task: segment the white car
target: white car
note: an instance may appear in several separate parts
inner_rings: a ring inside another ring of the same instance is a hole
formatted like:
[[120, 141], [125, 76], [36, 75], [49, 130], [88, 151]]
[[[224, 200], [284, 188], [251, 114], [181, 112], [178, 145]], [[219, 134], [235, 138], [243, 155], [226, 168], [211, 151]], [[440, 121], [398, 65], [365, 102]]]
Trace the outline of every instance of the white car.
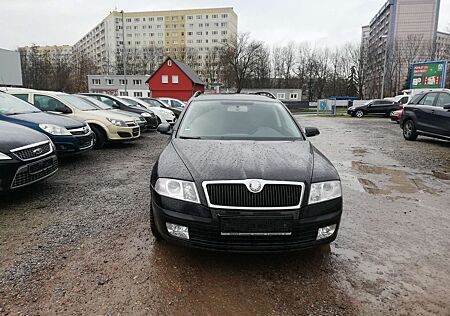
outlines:
[[183, 108], [185, 107], [185, 103], [182, 101], [177, 99], [171, 98], [159, 98], [157, 99], [162, 101], [170, 107], [177, 108]]
[[155, 107], [142, 100], [135, 97], [121, 96], [120, 98], [126, 101], [131, 104], [131, 105], [140, 107], [145, 108], [152, 111], [157, 117], [159, 121], [158, 123], [164, 122], [173, 123], [175, 122], [176, 118], [173, 112], [167, 109], [166, 109], [159, 107]]

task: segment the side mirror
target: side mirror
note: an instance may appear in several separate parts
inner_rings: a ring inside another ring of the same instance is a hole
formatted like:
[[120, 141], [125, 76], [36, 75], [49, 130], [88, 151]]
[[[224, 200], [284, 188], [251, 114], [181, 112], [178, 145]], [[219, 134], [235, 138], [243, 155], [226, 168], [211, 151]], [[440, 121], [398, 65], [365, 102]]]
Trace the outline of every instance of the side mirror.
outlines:
[[450, 104], [446, 104], [442, 107], [446, 110], [450, 110]]
[[162, 123], [157, 127], [157, 131], [162, 134], [168, 135], [172, 135], [173, 129], [172, 131], [172, 127], [169, 123], [165, 122], [166, 123]]
[[320, 134], [320, 131], [315, 127], [305, 127], [305, 133], [307, 137], [312, 137]]

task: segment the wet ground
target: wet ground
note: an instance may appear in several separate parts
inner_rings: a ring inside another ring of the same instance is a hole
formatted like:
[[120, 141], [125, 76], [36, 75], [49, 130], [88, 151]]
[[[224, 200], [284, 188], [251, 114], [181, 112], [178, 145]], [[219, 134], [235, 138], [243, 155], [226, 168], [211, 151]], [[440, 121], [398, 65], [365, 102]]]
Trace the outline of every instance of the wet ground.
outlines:
[[192, 250], [155, 242], [148, 230], [149, 176], [151, 167], [166, 142], [166, 137], [151, 132], [133, 144], [117, 145], [61, 162], [60, 172], [52, 179], [9, 196], [0, 196], [0, 314], [129, 315], [165, 314], [174, 315], [359, 315], [382, 314], [417, 315], [450, 314], [450, 198], [450, 143], [422, 138], [415, 142], [403, 141], [399, 127], [385, 119], [363, 119], [298, 116], [303, 125], [320, 127], [321, 135], [310, 139], [336, 166], [342, 176], [345, 208], [339, 236], [331, 248], [276, 255], [243, 255], [214, 253]]

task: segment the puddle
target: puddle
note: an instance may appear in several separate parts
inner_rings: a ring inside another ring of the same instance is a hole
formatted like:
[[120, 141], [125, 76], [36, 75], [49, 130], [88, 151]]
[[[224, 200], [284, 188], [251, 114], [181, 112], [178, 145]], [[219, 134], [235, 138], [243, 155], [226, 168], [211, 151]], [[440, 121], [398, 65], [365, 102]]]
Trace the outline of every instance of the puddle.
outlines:
[[450, 180], [450, 173], [446, 172], [439, 171], [435, 171], [433, 170], [432, 172], [433, 176], [439, 179], [444, 180]]
[[393, 192], [412, 194], [425, 189], [422, 182], [420, 189], [417, 184], [419, 182], [409, 178], [407, 173], [401, 170], [371, 165], [359, 162], [352, 162], [352, 169], [357, 171], [363, 174], [367, 174], [373, 176], [371, 180], [364, 178], [357, 178], [367, 192], [373, 194], [382, 194], [387, 195]]

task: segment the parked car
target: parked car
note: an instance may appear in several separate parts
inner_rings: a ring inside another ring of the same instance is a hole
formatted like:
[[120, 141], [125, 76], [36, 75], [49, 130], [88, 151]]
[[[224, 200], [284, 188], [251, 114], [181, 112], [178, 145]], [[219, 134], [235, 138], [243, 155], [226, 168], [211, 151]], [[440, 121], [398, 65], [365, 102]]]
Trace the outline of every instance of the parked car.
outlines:
[[0, 120], [0, 193], [14, 189], [20, 188], [45, 179], [55, 174], [58, 169], [58, 161], [55, 152], [54, 145], [48, 137], [41, 133], [26, 127]]
[[161, 108], [166, 109], [172, 111], [176, 118], [178, 118], [182, 112], [183, 110], [183, 108], [175, 108], [171, 107], [162, 101], [161, 101], [157, 99], [147, 97], [143, 97], [138, 99], [142, 100], [148, 104], [152, 107]]
[[371, 100], [364, 104], [365, 105], [353, 106], [349, 107], [347, 113], [354, 117], [360, 118], [368, 114], [374, 114], [383, 115], [389, 117], [391, 113], [397, 110], [401, 109], [400, 104], [396, 102], [384, 99], [374, 99], [376, 100]]
[[150, 222], [151, 230], [156, 239], [162, 239], [188, 246], [219, 250], [244, 251], [273, 251], [302, 249], [332, 242], [337, 236], [342, 210], [341, 182], [338, 173], [329, 160], [306, 138], [320, 133], [316, 128], [306, 127], [303, 131], [288, 109], [278, 100], [256, 95], [227, 95], [215, 94], [198, 96], [188, 103], [181, 117], [174, 126], [164, 122], [157, 128], [160, 133], [170, 135], [170, 141], [153, 167], [151, 178], [151, 191]]
[[403, 130], [403, 135], [406, 140], [416, 140], [419, 135], [437, 138], [441, 139], [450, 140], [450, 89], [442, 89], [435, 92], [427, 92], [416, 95], [410, 102], [408, 105], [404, 106], [404, 113], [400, 122], [400, 126]]
[[76, 94], [76, 96], [78, 96], [82, 98], [94, 106], [99, 108], [100, 109], [109, 111], [123, 115], [128, 116], [132, 119], [139, 125], [141, 132], [146, 131], [147, 127], [147, 122], [144, 117], [136, 113], [124, 111], [119, 109], [115, 109], [109, 105], [103, 102], [102, 102], [95, 98], [88, 96], [80, 94]]
[[157, 99], [162, 101], [169, 106], [173, 108], [183, 108], [185, 107], [185, 103], [182, 101], [177, 99], [171, 98], [159, 98]]
[[412, 97], [413, 96], [406, 94], [402, 94], [404, 95], [398, 95], [394, 97], [385, 98], [385, 100], [387, 100], [399, 103], [401, 105], [405, 105], [409, 103], [411, 101]]
[[82, 95], [90, 96], [114, 108], [114, 109], [118, 109], [129, 112], [136, 113], [144, 117], [147, 123], [146, 126], [147, 129], [156, 129], [158, 125], [157, 117], [152, 111], [133, 106], [130, 104], [122, 100], [118, 97], [106, 94], [90, 93], [83, 93]]
[[399, 123], [401, 118], [403, 114], [403, 109], [399, 110], [392, 112], [390, 116], [392, 122], [393, 121], [397, 123]]
[[121, 97], [121, 99], [123, 99], [131, 104], [135, 106], [140, 107], [151, 110], [158, 118], [158, 124], [162, 123], [163, 122], [174, 123], [176, 119], [174, 113], [170, 110], [157, 106], [151, 104], [138, 98], [134, 97]]
[[[60, 92], [48, 91], [29, 90], [26, 94], [29, 102], [34, 105], [42, 111], [57, 113], [86, 122], [94, 133], [94, 148], [102, 148], [106, 142], [124, 141], [128, 141], [136, 139], [140, 136], [140, 131], [139, 127], [135, 121], [127, 116], [102, 110], [77, 96]], [[9, 93], [13, 95], [20, 94], [13, 92]], [[24, 91], [19, 93], [23, 95]]]
[[46, 134], [56, 146], [56, 150], [58, 154], [70, 154], [83, 152], [89, 150], [93, 147], [93, 141], [94, 137], [92, 131], [86, 123], [67, 117], [61, 115], [43, 112], [31, 104], [18, 98], [6, 93], [0, 92], [0, 121], [6, 121], [25, 126]]

